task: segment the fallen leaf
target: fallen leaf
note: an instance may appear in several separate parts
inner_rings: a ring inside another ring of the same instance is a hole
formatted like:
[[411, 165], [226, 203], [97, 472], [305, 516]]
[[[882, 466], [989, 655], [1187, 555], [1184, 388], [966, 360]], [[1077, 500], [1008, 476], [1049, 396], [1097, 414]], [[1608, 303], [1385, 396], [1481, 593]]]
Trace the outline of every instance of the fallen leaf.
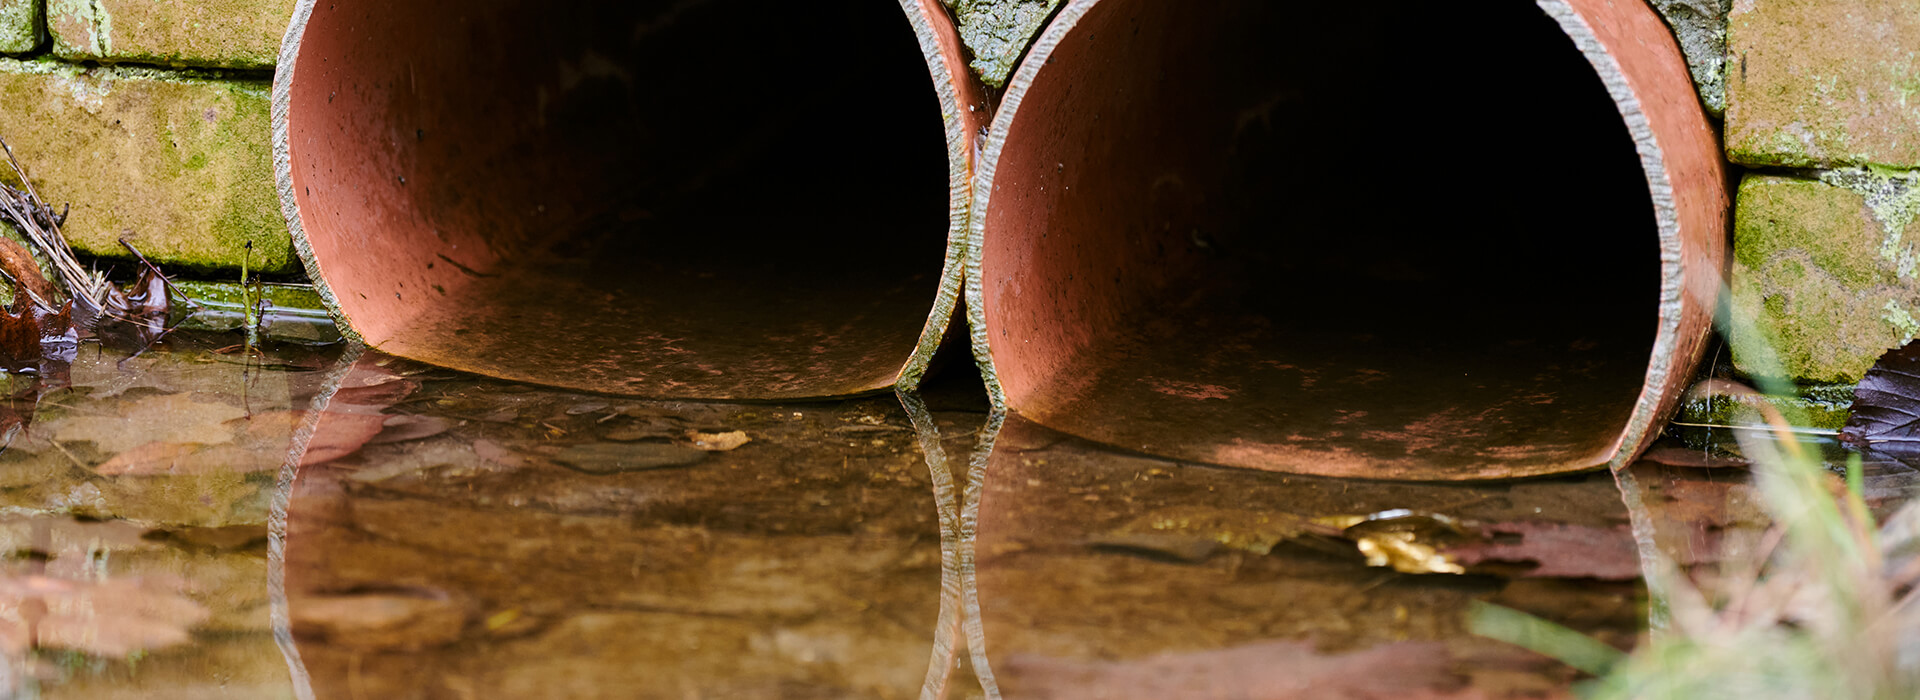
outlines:
[[519, 467], [525, 465], [525, 458], [494, 441], [481, 438], [473, 443], [474, 452], [484, 460], [507, 467]]
[[1389, 566], [1398, 572], [1416, 574], [1442, 573], [1451, 574], [1462, 574], [1466, 572], [1460, 564], [1452, 561], [1433, 544], [1421, 540], [1417, 533], [1406, 531], [1390, 531], [1356, 536], [1352, 539], [1370, 567]]
[[176, 473], [178, 465], [187, 457], [204, 449], [204, 445], [193, 443], [156, 442], [139, 446], [121, 453], [95, 468], [96, 472], [108, 476], [131, 475], [146, 475]]
[[345, 457], [358, 451], [384, 429], [386, 416], [377, 414], [343, 413], [329, 410], [322, 413], [306, 449], [301, 465], [306, 466], [323, 463]]
[[[24, 244], [9, 237], [0, 236], [0, 270], [5, 272], [8, 280], [20, 284], [28, 296], [51, 303], [57, 296], [52, 284], [47, 278], [32, 253]], [[16, 294], [16, 309], [22, 308], [17, 303], [22, 300], [20, 295]]]
[[142, 352], [165, 335], [168, 329], [165, 324], [170, 312], [170, 308], [165, 279], [152, 266], [142, 266], [141, 271], [133, 283], [124, 290], [110, 287], [103, 312], [94, 318], [89, 331], [108, 347], [131, 352]]
[[553, 456], [555, 460], [573, 469], [592, 474], [607, 474], [695, 464], [705, 458], [706, 451], [670, 445], [646, 443], [633, 444], [589, 443], [567, 447]]
[[[357, 452], [384, 429], [384, 424], [389, 416], [376, 413], [346, 413], [328, 410], [322, 413], [307, 444], [301, 466], [310, 466], [342, 458]], [[307, 411], [275, 411], [248, 416], [245, 430], [249, 438], [266, 438], [260, 441], [269, 452], [277, 448], [279, 452], [278, 464], [283, 463], [290, 444], [276, 444], [275, 440], [291, 440], [307, 415]]]
[[435, 441], [399, 445], [396, 449], [382, 454], [379, 460], [351, 474], [348, 478], [361, 482], [373, 483], [428, 470], [444, 469], [448, 476], [469, 474], [485, 467], [473, 447], [462, 443], [447, 441]]
[[1560, 578], [1589, 578], [1605, 580], [1631, 580], [1640, 578], [1642, 574], [1637, 546], [1628, 527], [1600, 528], [1540, 521], [1519, 521], [1485, 525], [1480, 539], [1443, 548], [1443, 552], [1459, 564], [1472, 566], [1488, 562], [1534, 563], [1525, 575], [1529, 577]]
[[384, 419], [382, 431], [370, 440], [370, 444], [383, 444], [422, 439], [444, 433], [452, 427], [452, 422], [444, 418], [432, 416], [410, 415], [393, 415]]
[[1910, 463], [1920, 456], [1920, 341], [1912, 341], [1898, 349], [1885, 353], [1865, 374], [1855, 389], [1851, 413], [1841, 431], [1840, 438], [1843, 443], [1856, 448], [1870, 447]]
[[56, 311], [44, 308], [29, 300], [21, 288], [16, 287], [12, 310], [0, 309], [0, 370], [12, 373], [45, 373], [47, 363], [64, 364], [73, 361], [77, 348], [77, 335], [71, 321], [71, 303], [66, 304]]
[[1008, 658], [1004, 673], [1009, 696], [1050, 700], [1071, 700], [1103, 698], [1238, 698], [1246, 700], [1317, 700], [1325, 698], [1406, 698], [1415, 700], [1452, 697], [1465, 683], [1451, 672], [1452, 658], [1444, 645], [1436, 642], [1398, 642], [1343, 654], [1321, 654], [1306, 642], [1276, 641], [1206, 651], [1165, 653], [1143, 658], [1112, 661], [1072, 661], [1018, 653]]
[[1364, 515], [1328, 516], [1313, 519], [1318, 524], [1342, 528], [1340, 536], [1352, 541], [1371, 567], [1388, 566], [1403, 573], [1421, 574], [1434, 573], [1461, 574], [1466, 570], [1440, 550], [1442, 546], [1465, 537], [1467, 533], [1461, 524], [1447, 516], [1401, 509], [1395, 509]]
[[289, 605], [294, 633], [303, 637], [318, 637], [354, 649], [419, 649], [447, 644], [458, 640], [465, 625], [467, 616], [463, 606], [443, 595], [425, 591], [398, 591], [342, 595], [308, 595], [291, 597]]
[[713, 433], [690, 431], [686, 433], [686, 438], [694, 448], [705, 451], [728, 451], [738, 448], [751, 440], [744, 431], [734, 430], [735, 431]]

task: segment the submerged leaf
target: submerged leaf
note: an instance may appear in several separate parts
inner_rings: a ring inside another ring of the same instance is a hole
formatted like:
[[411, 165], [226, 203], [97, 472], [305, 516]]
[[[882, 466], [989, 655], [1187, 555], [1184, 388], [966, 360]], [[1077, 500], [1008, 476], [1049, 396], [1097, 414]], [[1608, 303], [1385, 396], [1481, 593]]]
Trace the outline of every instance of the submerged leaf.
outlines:
[[1605, 580], [1635, 580], [1642, 574], [1638, 550], [1627, 527], [1599, 528], [1540, 521], [1518, 521], [1484, 526], [1482, 539], [1444, 548], [1444, 552], [1460, 564], [1471, 566], [1485, 562], [1529, 562], [1535, 565], [1525, 576], [1555, 578], [1591, 578]]
[[686, 436], [692, 447], [705, 451], [728, 451], [738, 448], [751, 440], [744, 431], [735, 430], [727, 432], [710, 433], [694, 431], [689, 431]]
[[1449, 698], [1464, 685], [1449, 669], [1453, 659], [1445, 646], [1435, 642], [1397, 642], [1349, 653], [1321, 654], [1309, 642], [1269, 641], [1217, 650], [1165, 653], [1144, 658], [1110, 661], [1078, 661], [1019, 654], [1007, 659], [1005, 680], [1013, 695], [1054, 700], [1106, 698], [1242, 698], [1250, 700], [1302, 700], [1328, 698]]
[[383, 423], [384, 429], [370, 441], [375, 444], [383, 444], [416, 440], [434, 436], [445, 432], [451, 428], [453, 424], [450, 420], [434, 416], [412, 415], [401, 414], [386, 417]]

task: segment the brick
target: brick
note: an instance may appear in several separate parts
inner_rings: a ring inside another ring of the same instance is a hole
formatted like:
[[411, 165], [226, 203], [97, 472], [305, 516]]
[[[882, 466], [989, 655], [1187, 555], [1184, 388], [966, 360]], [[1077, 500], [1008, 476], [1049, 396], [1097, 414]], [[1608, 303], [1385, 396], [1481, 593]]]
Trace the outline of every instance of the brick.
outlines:
[[90, 69], [55, 62], [0, 59], [0, 125], [42, 196], [55, 205], [72, 203], [65, 233], [78, 250], [105, 256], [126, 257], [117, 240], [125, 236], [157, 262], [183, 269], [238, 268], [242, 263], [248, 241], [253, 241], [252, 267], [279, 274], [299, 269], [277, 202], [269, 142], [269, 87], [265, 82], [209, 80], [156, 69], [97, 67]]
[[1737, 194], [1731, 290], [1733, 316], [1752, 325], [1734, 327], [1734, 364], [1748, 374], [1779, 374], [1802, 383], [1856, 382], [1884, 351], [1903, 345], [1920, 331], [1920, 253], [1913, 239], [1920, 231], [1910, 226], [1920, 203], [1920, 176], [1852, 170], [1825, 173], [1817, 180], [1748, 174]]
[[1801, 167], [1872, 165], [1906, 168], [1920, 166], [1920, 81], [1920, 0], [1736, 0], [1728, 18], [1726, 148], [1730, 161], [1751, 165]]
[[294, 6], [294, 0], [46, 0], [46, 24], [52, 36], [52, 52], [60, 58], [177, 66], [262, 69], [273, 67]]
[[15, 54], [31, 52], [39, 48], [46, 38], [44, 29], [41, 0], [0, 0], [0, 53]]

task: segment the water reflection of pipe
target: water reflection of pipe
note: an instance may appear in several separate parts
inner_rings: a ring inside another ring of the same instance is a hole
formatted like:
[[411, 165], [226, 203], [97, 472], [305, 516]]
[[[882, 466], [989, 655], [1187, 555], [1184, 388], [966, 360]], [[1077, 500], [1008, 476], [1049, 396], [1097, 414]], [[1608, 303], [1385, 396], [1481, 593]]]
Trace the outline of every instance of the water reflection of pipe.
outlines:
[[914, 427], [930, 473], [941, 534], [941, 601], [928, 673], [920, 697], [925, 700], [948, 697], [953, 672], [957, 670], [962, 643], [969, 651], [975, 678], [988, 699], [997, 699], [1001, 695], [986, 656], [974, 563], [980, 497], [985, 481], [987, 462], [1006, 415], [994, 411], [979, 431], [967, 461], [966, 485], [956, 487], [951, 465], [932, 415], [917, 392], [906, 390], [897, 394]]
[[329, 371], [292, 434], [287, 455], [278, 474], [270, 505], [268, 524], [268, 589], [272, 635], [287, 664], [296, 700], [313, 700], [314, 694], [311, 679], [293, 637], [286, 585], [288, 518], [293, 492], [302, 465], [306, 460], [308, 449], [333, 398], [357, 364], [365, 349], [360, 343], [349, 343], [348, 348]]
[[1540, 0], [1541, 12], [1523, 5], [1215, 3], [1202, 10], [1144, 0], [1073, 0], [1046, 29], [1011, 82], [985, 142], [974, 193], [968, 305], [976, 352], [1006, 407], [1041, 424], [1127, 449], [1225, 465], [1341, 476], [1426, 479], [1498, 478], [1624, 465], [1642, 450], [1699, 358], [1726, 249], [1726, 178], [1714, 131], [1697, 102], [1679, 49], [1658, 16], [1640, 1]]
[[[955, 241], [961, 241], [969, 195], [971, 140], [989, 114], [950, 19], [936, 0], [901, 0], [898, 14], [886, 4], [848, 3], [814, 7], [763, 0], [699, 0], [671, 3], [421, 2], [321, 2], [302, 0], [285, 37], [273, 104], [275, 160], [283, 209], [305, 267], [348, 333], [392, 354], [496, 376], [589, 390], [668, 397], [773, 399], [854, 394], [915, 382], [946, 332], [961, 283]], [[458, 26], [422, 40], [421, 27]]]
[[[1006, 697], [1232, 697], [1269, 698], [1473, 696], [1460, 685], [1493, 683], [1551, 697], [1563, 693], [1573, 674], [1556, 662], [1470, 633], [1465, 615], [1482, 601], [1529, 610], [1614, 645], [1632, 642], [1640, 619], [1636, 582], [1543, 578], [1487, 568], [1478, 575], [1408, 575], [1366, 564], [1352, 543], [1327, 539], [1311, 529], [1315, 517], [1372, 512], [1408, 504], [1428, 504], [1464, 521], [1552, 524], [1611, 539], [1621, 514], [1609, 475], [1508, 484], [1409, 483], [1293, 476], [1252, 471], [1198, 468], [1147, 456], [1116, 453], [1015, 417], [1007, 420], [981, 486], [974, 573], [981, 620]], [[1531, 556], [1553, 556], [1559, 552], [1544, 545]], [[1562, 556], [1585, 562], [1591, 552]]]

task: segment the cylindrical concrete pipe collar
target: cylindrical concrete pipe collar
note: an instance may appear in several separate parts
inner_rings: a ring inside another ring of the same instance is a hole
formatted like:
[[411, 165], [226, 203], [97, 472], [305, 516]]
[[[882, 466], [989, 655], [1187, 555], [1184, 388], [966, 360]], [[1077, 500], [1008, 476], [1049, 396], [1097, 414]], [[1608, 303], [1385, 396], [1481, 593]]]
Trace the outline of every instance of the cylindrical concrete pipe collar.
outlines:
[[347, 334], [390, 353], [463, 370], [578, 389], [674, 398], [785, 399], [857, 394], [915, 382], [946, 332], [959, 292], [973, 139], [987, 118], [985, 98], [970, 76], [955, 28], [936, 0], [818, 5], [780, 2], [593, 3], [301, 0], [286, 36], [274, 87], [273, 142], [282, 207], [307, 270]]
[[1003, 95], [976, 172], [967, 299], [975, 352], [998, 402], [1045, 426], [1126, 449], [1213, 464], [1349, 477], [1447, 480], [1525, 476], [1621, 465], [1639, 454], [1673, 407], [1706, 343], [1726, 255], [1728, 193], [1715, 131], [1698, 103], [1679, 49], [1659, 17], [1639, 0], [1540, 0], [1538, 8], [1520, 3], [1172, 3], [1153, 0], [1070, 0], [1040, 37]]

